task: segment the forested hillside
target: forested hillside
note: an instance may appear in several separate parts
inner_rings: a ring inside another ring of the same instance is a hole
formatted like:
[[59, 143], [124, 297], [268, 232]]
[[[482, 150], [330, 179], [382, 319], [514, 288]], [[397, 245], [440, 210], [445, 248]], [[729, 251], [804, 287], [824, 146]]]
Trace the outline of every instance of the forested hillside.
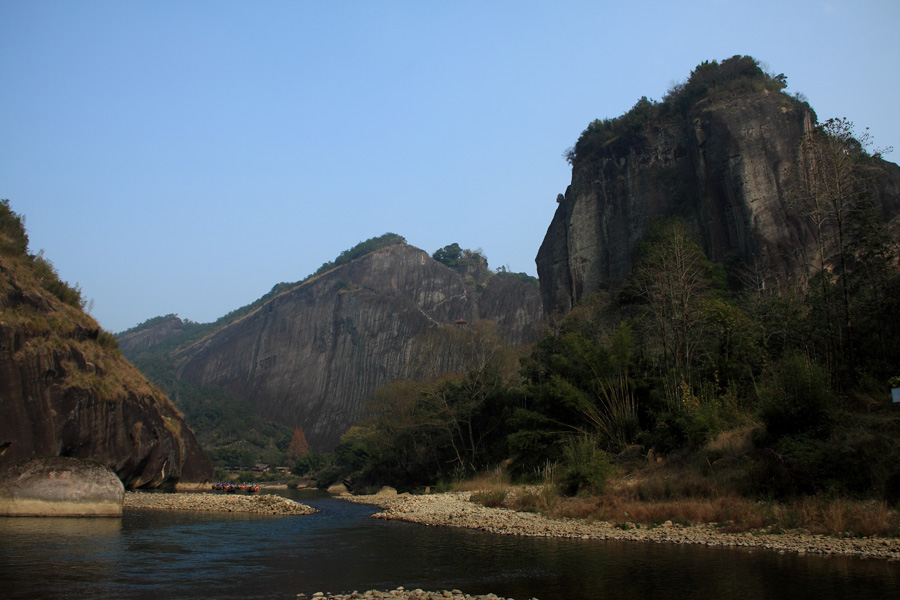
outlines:
[[[349, 476], [360, 485], [386, 483], [408, 488], [445, 481], [500, 466], [514, 477], [532, 480], [552, 474], [560, 489], [570, 494], [599, 492], [617, 460], [638, 457], [647, 465], [681, 465], [684, 469], [655, 497], [742, 495], [757, 498], [783, 498], [806, 494], [900, 500], [900, 416], [890, 402], [890, 386], [900, 384], [900, 319], [900, 249], [892, 181], [897, 166], [883, 161], [844, 119], [811, 124], [790, 150], [788, 221], [804, 235], [795, 239], [802, 269], [767, 270], [752, 254], [783, 245], [791, 237], [772, 220], [773, 236], [756, 229], [760, 244], [747, 243], [744, 259], [723, 252], [704, 232], [741, 230], [737, 225], [699, 224], [694, 210], [645, 213], [619, 279], [605, 279], [588, 291], [589, 278], [570, 280], [550, 295], [550, 320], [542, 337], [520, 361], [504, 352], [474, 352], [465, 371], [424, 382], [399, 382], [380, 389], [370, 409], [373, 417], [346, 433], [336, 450], [332, 477]], [[570, 154], [575, 178], [614, 147], [623, 158], [643, 150], [647, 132], [672, 115], [694, 117], [712, 105], [739, 107], [781, 92], [785, 77], [767, 75], [747, 56], [702, 65], [661, 104], [643, 100], [622, 118], [591, 123]], [[743, 172], [765, 171], [751, 153], [735, 157]], [[473, 329], [459, 348], [491, 347]], [[574, 305], [563, 318], [555, 312], [564, 304], [553, 300], [571, 292]], [[593, 240], [595, 256], [606, 257], [605, 239]], [[587, 230], [580, 231], [582, 248], [592, 248]], [[786, 96], [786, 113], [803, 102]], [[726, 142], [710, 137], [704, 141], [707, 148]], [[715, 248], [718, 260], [711, 260], [705, 248]], [[680, 197], [683, 205], [703, 198]], [[582, 260], [584, 274], [595, 267]]]
[[[514, 346], [536, 340], [541, 311], [537, 281], [523, 274], [489, 270], [484, 254], [452, 244], [440, 249], [431, 257], [392, 233], [357, 244], [299, 283], [278, 285], [265, 297], [210, 324], [195, 324], [172, 315], [154, 318], [118, 336], [124, 353], [157, 383], [167, 389], [198, 432], [201, 442], [219, 466], [246, 466], [258, 461], [285, 465], [291, 439], [299, 430], [313, 450], [328, 450], [355, 420], [377, 386], [430, 369], [456, 368], [450, 355], [440, 349], [430, 330], [484, 327], [488, 319], [500, 344]], [[423, 365], [421, 344], [427, 344], [435, 364]]]

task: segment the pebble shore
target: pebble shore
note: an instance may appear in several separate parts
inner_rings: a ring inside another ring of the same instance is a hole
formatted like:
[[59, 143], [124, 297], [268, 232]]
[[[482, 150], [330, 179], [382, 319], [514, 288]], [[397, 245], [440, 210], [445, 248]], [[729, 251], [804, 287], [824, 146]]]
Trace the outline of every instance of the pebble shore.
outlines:
[[837, 555], [895, 560], [900, 560], [900, 538], [840, 538], [795, 531], [780, 533], [752, 532], [728, 533], [706, 524], [684, 526], [668, 522], [659, 526], [631, 525], [624, 529], [607, 522], [570, 519], [552, 519], [531, 513], [522, 513], [503, 508], [489, 508], [469, 502], [471, 491], [428, 495], [407, 495], [343, 496], [346, 500], [378, 506], [384, 510], [372, 516], [376, 518], [405, 521], [432, 526], [448, 526], [461, 527], [493, 533], [524, 536], [569, 538], [591, 540], [619, 540], [772, 550], [780, 553], [789, 552], [800, 554]]
[[174, 494], [131, 492], [126, 492], [123, 506], [127, 509], [146, 509], [231, 512], [283, 515], [307, 515], [317, 513], [316, 509], [280, 496], [264, 494], [256, 495], [242, 495], [203, 493], [180, 493]]
[[[401, 586], [393, 590], [386, 591], [372, 590], [364, 592], [355, 591], [349, 594], [326, 594], [318, 592], [308, 597], [304, 594], [297, 594], [297, 600], [512, 600], [492, 594], [482, 595], [474, 595], [465, 594], [459, 590], [424, 591], [420, 589], [407, 590]], [[530, 600], [538, 600], [534, 598]]]

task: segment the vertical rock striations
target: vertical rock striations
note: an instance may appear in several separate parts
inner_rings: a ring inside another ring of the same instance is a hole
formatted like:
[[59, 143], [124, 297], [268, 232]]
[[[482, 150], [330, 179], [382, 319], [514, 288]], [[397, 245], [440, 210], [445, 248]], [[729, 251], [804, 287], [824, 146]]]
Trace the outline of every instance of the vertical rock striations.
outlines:
[[[582, 296], [617, 284], [629, 275], [635, 246], [655, 218], [681, 217], [698, 233], [709, 258], [719, 262], [762, 265], [770, 278], [783, 278], [802, 271], [808, 262], [806, 254], [813, 240], [810, 222], [797, 216], [790, 206], [798, 192], [793, 168], [802, 137], [816, 119], [807, 105], [785, 94], [763, 90], [700, 100], [687, 115], [672, 113], [644, 122], [634, 134], [611, 139], [594, 152], [573, 161], [572, 181], [554, 216], [536, 258], [545, 312], [567, 312]], [[900, 211], [900, 168], [883, 161], [872, 199], [887, 222]]]
[[539, 292], [535, 286], [496, 274], [479, 283], [436, 261], [423, 251], [404, 244], [381, 249], [306, 281], [264, 303], [260, 308], [180, 352], [177, 370], [179, 378], [199, 386], [216, 386], [231, 394], [250, 399], [264, 417], [291, 427], [302, 426], [312, 448], [333, 448], [341, 434], [354, 423], [376, 387], [412, 374], [417, 338], [432, 328], [464, 320], [469, 323], [482, 319], [494, 321], [502, 337], [515, 346], [535, 339], [542, 314]]
[[20, 219], [3, 204], [0, 208], [0, 415], [0, 472], [21, 460], [34, 457], [69, 457], [94, 460], [111, 468], [127, 487], [153, 487], [183, 481], [202, 481], [212, 478], [212, 465], [167, 397], [151, 385], [120, 353], [112, 336], [106, 333], [70, 299], [64, 303], [59, 296], [67, 296], [44, 260], [24, 254], [27, 241]]

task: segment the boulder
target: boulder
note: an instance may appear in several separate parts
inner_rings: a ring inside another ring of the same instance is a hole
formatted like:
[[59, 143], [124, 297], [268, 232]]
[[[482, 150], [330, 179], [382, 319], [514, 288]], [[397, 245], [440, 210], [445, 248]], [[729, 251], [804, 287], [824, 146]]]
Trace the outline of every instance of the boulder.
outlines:
[[0, 477], [0, 516], [60, 516], [75, 517], [98, 516], [121, 516], [123, 511], [124, 487], [121, 481], [109, 467], [95, 461], [65, 457], [32, 458], [18, 463]]
[[334, 495], [349, 495], [349, 491], [346, 485], [342, 483], [338, 483], [328, 487], [327, 490], [328, 493]]
[[630, 466], [635, 466], [646, 462], [646, 456], [645, 456], [642, 445], [628, 445], [621, 452], [613, 457], [617, 463]]

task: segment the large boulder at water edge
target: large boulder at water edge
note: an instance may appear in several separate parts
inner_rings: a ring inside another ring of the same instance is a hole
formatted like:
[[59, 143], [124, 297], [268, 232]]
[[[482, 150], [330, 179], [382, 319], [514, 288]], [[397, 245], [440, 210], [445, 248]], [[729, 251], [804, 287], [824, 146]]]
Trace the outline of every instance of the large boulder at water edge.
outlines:
[[63, 457], [51, 457], [25, 460], [17, 464], [0, 477], [0, 516], [122, 516], [125, 486], [110, 468], [95, 461]]

